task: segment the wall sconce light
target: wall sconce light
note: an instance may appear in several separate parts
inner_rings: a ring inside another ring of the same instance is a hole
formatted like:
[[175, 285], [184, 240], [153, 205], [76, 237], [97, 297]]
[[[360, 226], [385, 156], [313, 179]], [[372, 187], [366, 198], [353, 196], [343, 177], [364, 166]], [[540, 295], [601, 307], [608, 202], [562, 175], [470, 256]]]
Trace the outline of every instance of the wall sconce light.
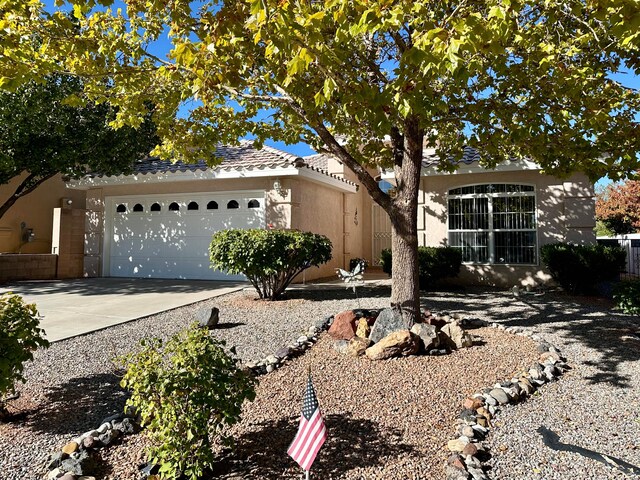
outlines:
[[354, 223], [357, 227], [358, 223], [358, 213], [357, 208], [356, 208], [354, 216]]
[[67, 205], [71, 206], [73, 204], [73, 200], [71, 199], [67, 199], [66, 202]]
[[283, 186], [280, 180], [281, 179], [275, 179], [273, 186], [274, 190], [281, 196], [284, 198], [286, 196], [287, 192], [287, 191]]
[[35, 235], [33, 229], [34, 228], [28, 228], [27, 229], [25, 221], [20, 224], [21, 230], [21, 238], [23, 243], [27, 243], [32, 242], [35, 240]]

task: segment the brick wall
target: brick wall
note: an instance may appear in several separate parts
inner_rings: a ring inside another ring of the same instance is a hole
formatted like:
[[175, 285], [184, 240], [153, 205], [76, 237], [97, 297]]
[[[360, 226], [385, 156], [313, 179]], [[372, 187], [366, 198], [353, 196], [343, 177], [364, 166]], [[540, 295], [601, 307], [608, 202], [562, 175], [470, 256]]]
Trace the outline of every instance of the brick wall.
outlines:
[[56, 276], [57, 260], [57, 255], [51, 254], [0, 254], [0, 282], [12, 280], [33, 280], [54, 279]]

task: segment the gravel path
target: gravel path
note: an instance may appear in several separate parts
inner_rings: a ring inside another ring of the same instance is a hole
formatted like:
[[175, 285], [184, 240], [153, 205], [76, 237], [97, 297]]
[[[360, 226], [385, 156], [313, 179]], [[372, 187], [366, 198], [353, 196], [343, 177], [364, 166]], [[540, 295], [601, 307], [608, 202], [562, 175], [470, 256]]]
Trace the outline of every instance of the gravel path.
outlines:
[[[547, 339], [560, 348], [574, 368], [558, 382], [545, 386], [539, 393], [522, 404], [507, 407], [499, 416], [488, 442], [493, 457], [490, 462], [492, 478], [503, 480], [542, 479], [607, 479], [640, 478], [640, 317], [611, 314], [606, 302], [590, 298], [571, 297], [550, 293], [540, 296], [525, 296], [517, 298], [499, 291], [467, 290], [465, 294], [445, 294], [428, 299], [433, 309], [462, 308], [472, 315], [509, 326], [535, 326]], [[619, 469], [604, 464], [602, 453], [623, 467]], [[547, 446], [541, 433], [546, 431]]]
[[[323, 474], [316, 478], [413, 479], [443, 478], [444, 443], [453, 436], [452, 420], [464, 395], [506, 377], [535, 358], [533, 347], [524, 339], [488, 329], [477, 330], [487, 344], [443, 357], [424, 357], [374, 363], [337, 356], [323, 339], [304, 356], [262, 379], [256, 402], [247, 406], [244, 422], [236, 427], [240, 438], [238, 452], [220, 467], [229, 478], [298, 478], [284, 451], [295, 433], [302, 392], [300, 379], [308, 363], [314, 366], [314, 379], [332, 438], [324, 447], [315, 469]], [[566, 297], [548, 295], [515, 299], [504, 292], [468, 289], [459, 293], [440, 292], [426, 296], [425, 303], [434, 311], [462, 312], [510, 326], [538, 326], [552, 342], [559, 346], [575, 368], [559, 382], [543, 388], [541, 394], [520, 405], [504, 409], [489, 439], [493, 479], [558, 479], [625, 478], [621, 472], [589, 458], [589, 451], [602, 453], [640, 467], [640, 320], [636, 317], [610, 315], [605, 305], [577, 303]], [[0, 479], [40, 479], [42, 459], [76, 434], [96, 426], [101, 419], [122, 408], [124, 399], [111, 359], [134, 348], [145, 335], [166, 337], [190, 323], [197, 308], [207, 305], [220, 307], [223, 327], [216, 334], [237, 346], [238, 354], [246, 361], [257, 360], [294, 339], [318, 318], [356, 306], [350, 290], [294, 292], [291, 300], [267, 305], [252, 301], [252, 293], [217, 298], [53, 345], [48, 351], [39, 352], [27, 371], [28, 383], [22, 387], [21, 415], [10, 423], [0, 424]], [[106, 454], [110, 478], [137, 478], [129, 466], [141, 459], [142, 438], [136, 435]], [[385, 288], [359, 292], [362, 308], [385, 307], [389, 293]], [[544, 445], [540, 426], [558, 435], [555, 447], [573, 450], [558, 452]], [[250, 467], [234, 477], [227, 472], [237, 469], [241, 459]]]

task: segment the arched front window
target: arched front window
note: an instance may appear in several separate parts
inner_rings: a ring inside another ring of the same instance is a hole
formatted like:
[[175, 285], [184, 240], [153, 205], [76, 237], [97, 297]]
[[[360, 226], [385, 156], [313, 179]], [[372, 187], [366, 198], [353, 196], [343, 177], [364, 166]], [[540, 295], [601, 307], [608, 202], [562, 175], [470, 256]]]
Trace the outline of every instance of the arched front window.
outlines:
[[156, 202], [157, 203], [153, 203], [150, 208], [150, 211], [154, 212], [158, 212], [161, 211], [161, 206], [160, 204]]
[[260, 206], [259, 200], [253, 199], [248, 202], [248, 208], [259, 208]]
[[188, 210], [192, 210], [190, 211], [199, 210], [199, 205], [197, 202], [193, 201], [192, 201], [188, 204], [187, 209]]
[[136, 203], [133, 208], [133, 212], [143, 212], [144, 210], [144, 208], [142, 204]]
[[239, 208], [239, 204], [236, 200], [232, 200], [227, 203], [227, 209], [237, 209]]
[[207, 203], [207, 209], [210, 210], [218, 209], [218, 204], [217, 202], [212, 200]]
[[178, 203], [177, 202], [173, 202], [169, 205], [168, 209], [171, 211], [179, 211], [180, 208]]
[[120, 213], [126, 213], [127, 209], [126, 205], [122, 204], [119, 204], [116, 209], [117, 212]]
[[449, 245], [461, 249], [464, 263], [515, 264], [537, 264], [537, 233], [535, 188], [531, 185], [511, 184], [482, 184], [456, 188], [449, 191], [448, 200], [448, 237]]

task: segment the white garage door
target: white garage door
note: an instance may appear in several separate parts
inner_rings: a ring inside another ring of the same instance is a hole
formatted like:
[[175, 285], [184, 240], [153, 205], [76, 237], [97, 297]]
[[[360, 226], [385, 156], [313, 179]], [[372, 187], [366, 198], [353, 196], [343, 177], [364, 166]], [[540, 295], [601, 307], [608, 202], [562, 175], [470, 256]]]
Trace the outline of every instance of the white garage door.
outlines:
[[110, 276], [127, 277], [230, 280], [245, 279], [241, 276], [233, 276], [210, 268], [208, 250], [212, 234], [217, 231], [230, 228], [265, 228], [265, 208], [264, 191], [246, 192], [220, 193], [176, 194], [114, 197], [107, 197], [105, 203], [106, 235], [105, 250], [105, 266]]

